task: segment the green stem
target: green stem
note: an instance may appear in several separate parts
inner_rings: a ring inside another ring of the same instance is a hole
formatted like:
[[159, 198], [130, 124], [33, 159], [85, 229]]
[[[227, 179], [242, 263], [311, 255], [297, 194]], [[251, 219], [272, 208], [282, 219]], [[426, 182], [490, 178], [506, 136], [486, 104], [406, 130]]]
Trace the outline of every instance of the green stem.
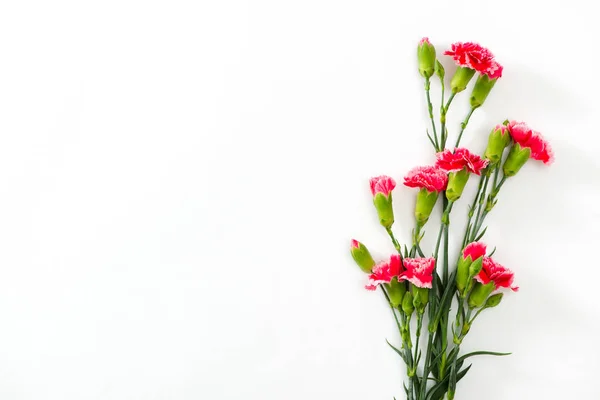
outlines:
[[396, 239], [390, 227], [386, 227], [386, 230], [391, 239], [392, 242], [395, 248], [399, 254], [402, 254], [402, 250], [400, 245], [398, 241]]
[[483, 188], [479, 195], [478, 206], [476, 213], [476, 218], [473, 227], [476, 228], [472, 230], [470, 235], [469, 242], [473, 241], [477, 237], [478, 233], [478, 226], [481, 226], [482, 220], [480, 223], [481, 215], [484, 210], [483, 206], [489, 180], [492, 170], [486, 172], [484, 179], [484, 183]]
[[475, 110], [477, 108], [471, 108], [465, 119], [461, 124], [461, 130], [457, 139], [455, 146], [455, 148], [459, 146], [462, 136], [465, 130], [471, 116]]
[[417, 371], [416, 370], [418, 366], [417, 361], [419, 358], [419, 353], [418, 355], [419, 349], [420, 337], [421, 333], [423, 317], [423, 314], [417, 311], [417, 326], [415, 336], [415, 344], [414, 357], [413, 359], [417, 365], [414, 366], [415, 374], [416, 375], [417, 375]]
[[470, 236], [471, 222], [473, 216], [475, 212], [475, 207], [477, 206], [477, 202], [482, 190], [485, 178], [483, 173], [480, 178], [478, 188], [472, 204], [471, 205], [468, 214], [468, 218], [465, 233], [463, 238], [462, 247], [463, 249], [467, 244], [467, 242]]
[[429, 332], [427, 345], [425, 362], [423, 368], [423, 373], [421, 385], [421, 390], [420, 399], [425, 399], [427, 383], [428, 376], [431, 370], [431, 366], [429, 365], [431, 361], [433, 344], [434, 332]]
[[429, 116], [431, 121], [434, 138], [434, 147], [436, 151], [439, 151], [439, 145], [436, 127], [433, 112], [433, 108], [432, 103], [430, 97], [430, 78], [426, 77], [428, 78], [425, 78], [425, 90], [427, 102]]
[[395, 319], [400, 335], [402, 336], [402, 326], [397, 316], [396, 311], [390, 300], [389, 296], [386, 291], [383, 285], [379, 285], [386, 299], [388, 304], [390, 307]]
[[444, 195], [443, 202], [445, 211], [442, 218], [442, 222], [444, 226], [443, 233], [443, 243], [444, 248], [443, 265], [443, 282], [444, 286], [448, 284], [448, 274], [449, 264], [448, 259], [449, 237], [449, 212], [452, 206], [452, 203], [448, 202], [447, 198]]
[[[440, 117], [441, 127], [441, 133], [440, 131], [441, 139], [441, 150], [444, 150], [446, 145], [447, 137], [446, 120], [446, 116], [449, 108], [456, 94], [452, 93], [449, 98], [447, 104], [444, 106], [442, 106], [442, 110]], [[442, 93], [442, 105], [443, 105], [443, 97], [444, 95], [442, 91]], [[442, 87], [443, 89], [443, 84]]]

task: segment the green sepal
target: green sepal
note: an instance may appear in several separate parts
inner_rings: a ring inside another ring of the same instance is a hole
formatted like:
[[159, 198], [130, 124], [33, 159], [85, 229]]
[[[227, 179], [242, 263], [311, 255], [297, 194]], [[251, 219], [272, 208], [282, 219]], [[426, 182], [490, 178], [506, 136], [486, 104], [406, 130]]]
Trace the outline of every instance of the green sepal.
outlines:
[[424, 188], [423, 188], [418, 191], [415, 209], [415, 215], [416, 219], [421, 225], [425, 224], [430, 216], [437, 201], [438, 196], [438, 192], [435, 191], [431, 192]]
[[462, 194], [465, 187], [468, 181], [470, 175], [467, 169], [463, 169], [457, 172], [451, 172], [448, 177], [448, 183], [446, 191], [446, 196], [449, 201], [455, 201], [459, 199]]
[[478, 308], [483, 306], [488, 296], [492, 293], [495, 288], [494, 282], [490, 282], [486, 285], [477, 282], [471, 292], [468, 300], [468, 304], [470, 308]]
[[531, 153], [531, 149], [526, 147], [524, 149], [519, 143], [514, 143], [510, 150], [507, 158], [503, 166], [503, 170], [504, 176], [509, 177], [516, 175], [521, 168], [527, 162], [530, 157]]
[[390, 302], [395, 309], [401, 306], [403, 297], [407, 290], [405, 282], [399, 282], [395, 276], [390, 282], [385, 284], [386, 290], [390, 299]]
[[394, 221], [394, 215], [392, 205], [392, 196], [391, 192], [387, 197], [382, 193], [377, 193], [374, 197], [373, 202], [378, 214], [379, 219], [382, 226], [389, 228], [393, 225]]
[[478, 78], [474, 86], [471, 94], [470, 103], [472, 108], [476, 108], [482, 106], [498, 79], [491, 79], [485, 74], [481, 74]]
[[473, 77], [476, 71], [473, 69], [465, 67], [461, 67], [459, 66], [456, 71], [452, 78], [450, 83], [452, 92], [456, 94], [465, 90], [469, 82]]

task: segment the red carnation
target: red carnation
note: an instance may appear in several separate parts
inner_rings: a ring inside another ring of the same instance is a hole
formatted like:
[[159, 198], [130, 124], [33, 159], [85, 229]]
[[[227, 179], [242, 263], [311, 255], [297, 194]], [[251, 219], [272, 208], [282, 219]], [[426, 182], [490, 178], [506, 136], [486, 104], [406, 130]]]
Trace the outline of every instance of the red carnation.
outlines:
[[443, 53], [452, 57], [458, 66], [474, 69], [482, 74], [488, 75], [492, 79], [500, 78], [502, 74], [502, 66], [494, 60], [494, 55], [486, 48], [476, 43], [470, 42], [458, 42], [451, 45], [451, 49]]
[[514, 273], [509, 269], [496, 262], [491, 257], [484, 257], [482, 269], [475, 278], [478, 282], [485, 285], [493, 281], [495, 289], [504, 288], [510, 288], [514, 291], [518, 291], [518, 287], [513, 286], [514, 277]]
[[486, 167], [489, 161], [481, 159], [479, 156], [472, 153], [467, 148], [457, 148], [453, 153], [448, 149], [436, 154], [437, 159], [436, 166], [448, 172], [457, 172], [466, 169], [468, 172], [480, 175], [482, 169]]

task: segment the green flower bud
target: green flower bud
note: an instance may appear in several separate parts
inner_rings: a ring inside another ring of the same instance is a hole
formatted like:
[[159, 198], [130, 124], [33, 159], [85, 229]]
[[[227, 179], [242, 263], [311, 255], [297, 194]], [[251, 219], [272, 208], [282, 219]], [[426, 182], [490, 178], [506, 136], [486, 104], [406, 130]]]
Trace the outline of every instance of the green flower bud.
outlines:
[[410, 292], [406, 292], [403, 299], [402, 304], [402, 309], [404, 313], [408, 316], [412, 315], [413, 311], [414, 311], [413, 298], [412, 294]]
[[445, 76], [445, 70], [443, 66], [439, 61], [440, 60], [436, 60], [435, 70], [435, 74], [438, 76], [440, 80], [443, 80]]
[[471, 94], [470, 103], [472, 108], [477, 108], [481, 106], [485, 101], [490, 92], [498, 79], [491, 79], [487, 74], [481, 74], [478, 78], [474, 86]]
[[456, 94], [465, 90], [469, 82], [475, 74], [475, 70], [470, 68], [464, 67], [459, 66], [456, 71], [451, 81], [451, 86], [452, 92]]
[[495, 307], [500, 304], [501, 301], [503, 297], [503, 293], [498, 293], [489, 297], [486, 302], [484, 307], [487, 308], [491, 308]]
[[361, 269], [364, 273], [371, 273], [373, 267], [375, 263], [368, 249], [361, 243], [353, 239], [351, 242], [351, 254], [356, 263]]
[[425, 37], [419, 43], [417, 51], [417, 55], [419, 67], [419, 73], [425, 78], [430, 78], [433, 74], [435, 69], [436, 57], [436, 52], [435, 48], [429, 41], [429, 39]]
[[449, 173], [448, 184], [446, 191], [446, 196], [449, 201], [455, 201], [459, 199], [468, 181], [470, 173], [467, 169], [463, 169], [457, 172], [453, 172]]
[[472, 262], [469, 267], [469, 278], [471, 279], [478, 275], [480, 272], [482, 268], [483, 264], [483, 257], [479, 257], [479, 258]]
[[502, 124], [498, 124], [492, 131], [489, 136], [488, 140], [488, 144], [485, 153], [485, 157], [489, 160], [491, 164], [495, 164], [501, 160], [505, 147], [510, 143], [511, 139], [508, 127]]
[[470, 295], [468, 300], [468, 304], [470, 308], [478, 308], [484, 305], [488, 296], [492, 293], [495, 288], [494, 282], [490, 282], [484, 285], [478, 282], [475, 285]]
[[435, 191], [431, 192], [424, 188], [419, 190], [417, 197], [415, 211], [415, 215], [416, 219], [421, 225], [425, 224], [430, 216], [437, 201], [438, 196], [438, 192]]
[[391, 303], [393, 307], [397, 308], [401, 306], [403, 298], [407, 290], [405, 282], [398, 282], [397, 278], [393, 278], [389, 284], [385, 284], [386, 289]]
[[467, 258], [461, 257], [458, 262], [457, 266], [456, 281], [456, 286], [459, 293], [464, 298], [466, 288], [469, 281], [469, 268], [472, 263], [472, 261], [470, 257]]
[[516, 175], [517, 173], [530, 157], [531, 153], [531, 149], [526, 147], [524, 149], [519, 143], [514, 143], [510, 150], [509, 154], [503, 166], [503, 172], [506, 177], [510, 177]]
[[423, 314], [426, 307], [428, 303], [429, 297], [429, 289], [425, 288], [421, 288], [414, 286], [412, 287], [413, 295], [413, 304], [417, 310], [418, 314]]

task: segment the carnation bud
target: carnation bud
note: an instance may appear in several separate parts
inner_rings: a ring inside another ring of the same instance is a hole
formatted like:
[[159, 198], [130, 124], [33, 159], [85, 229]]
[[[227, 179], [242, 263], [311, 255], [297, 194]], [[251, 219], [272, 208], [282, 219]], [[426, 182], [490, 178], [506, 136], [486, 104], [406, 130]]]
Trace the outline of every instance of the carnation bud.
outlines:
[[494, 86], [498, 79], [490, 79], [487, 74], [481, 74], [478, 78], [474, 86], [471, 94], [470, 103], [472, 108], [476, 108], [481, 106], [485, 101], [488, 95]]
[[374, 197], [373, 202], [377, 211], [380, 221], [381, 225], [387, 228], [389, 228], [393, 225], [394, 221], [394, 215], [392, 205], [392, 197], [391, 191], [387, 197], [382, 193], [377, 193]]
[[449, 175], [448, 185], [446, 191], [446, 196], [449, 201], [455, 201], [459, 199], [468, 181], [470, 175], [468, 169], [463, 169], [457, 172], [451, 172]]
[[361, 269], [364, 273], [371, 273], [373, 267], [375, 263], [368, 249], [363, 244], [358, 241], [353, 239], [351, 242], [351, 254], [356, 263]]
[[413, 304], [417, 310], [419, 314], [423, 314], [426, 306], [427, 306], [429, 298], [429, 289], [425, 288], [420, 288], [413, 285]]
[[456, 281], [456, 285], [457, 289], [461, 295], [461, 297], [464, 297], [466, 288], [469, 281], [469, 268], [472, 262], [471, 257], [466, 258], [466, 259], [461, 256], [458, 262], [457, 266]]
[[436, 57], [436, 51], [434, 46], [429, 42], [428, 38], [423, 38], [419, 43], [417, 51], [417, 55], [419, 67], [419, 73], [425, 78], [430, 78], [433, 74], [435, 69]]
[[436, 60], [435, 71], [436, 75], [441, 79], [439, 80], [443, 80], [445, 76], [445, 70], [443, 66], [439, 61], [440, 60]]
[[504, 163], [503, 168], [504, 176], [509, 177], [516, 175], [521, 168], [527, 161], [531, 154], [531, 149], [527, 147], [523, 148], [520, 144], [514, 143], [510, 150], [508, 157]]
[[401, 306], [403, 298], [406, 292], [406, 282], [398, 282], [397, 278], [393, 278], [389, 283], [390, 284], [385, 284], [390, 301], [393, 307], [397, 308]]
[[415, 211], [415, 215], [416, 219], [421, 225], [425, 224], [430, 216], [437, 201], [438, 196], [438, 192], [434, 191], [430, 192], [425, 188], [421, 188], [417, 196]]
[[402, 304], [402, 309], [404, 313], [408, 316], [412, 315], [413, 311], [414, 311], [413, 298], [412, 294], [410, 292], [406, 292], [403, 299]]
[[483, 266], [483, 257], [479, 257], [477, 260], [473, 261], [469, 267], [469, 278], [471, 279], [478, 275], [480, 272]]
[[487, 308], [491, 308], [495, 307], [500, 304], [501, 301], [503, 297], [503, 293], [498, 293], [489, 297], [486, 302], [484, 307]]
[[474, 262], [470, 255], [466, 258], [461, 256], [457, 265], [456, 284], [458, 290], [461, 297], [464, 297], [472, 285], [472, 279], [479, 274], [482, 268], [483, 261], [483, 257], [477, 258]]
[[451, 81], [451, 88], [453, 93], [456, 94], [465, 90], [469, 82], [475, 74], [475, 70], [470, 68], [464, 67], [459, 66], [456, 71]]
[[490, 282], [487, 284], [482, 284], [478, 282], [475, 285], [470, 295], [468, 300], [468, 304], [470, 308], [478, 308], [484, 305], [488, 296], [492, 293], [495, 288], [494, 282]]
[[495, 164], [501, 160], [505, 147], [509, 144], [511, 139], [509, 131], [507, 126], [499, 124], [492, 131], [489, 136], [488, 140], [488, 144], [485, 153], [485, 157], [489, 160], [491, 164]]

